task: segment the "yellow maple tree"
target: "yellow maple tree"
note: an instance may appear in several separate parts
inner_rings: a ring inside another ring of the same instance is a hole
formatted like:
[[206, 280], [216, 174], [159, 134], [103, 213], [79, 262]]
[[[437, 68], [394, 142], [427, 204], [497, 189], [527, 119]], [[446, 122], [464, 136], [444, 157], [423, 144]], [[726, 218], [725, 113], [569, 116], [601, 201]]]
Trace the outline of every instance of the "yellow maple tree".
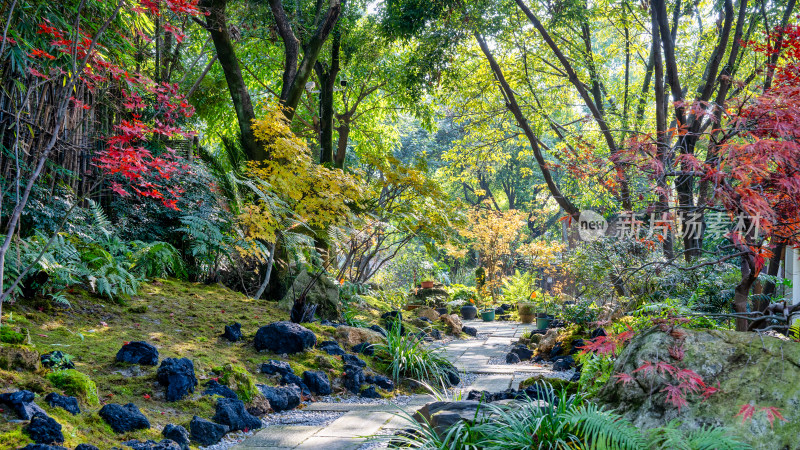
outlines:
[[[322, 229], [347, 220], [351, 207], [362, 198], [363, 189], [359, 180], [341, 170], [327, 168], [314, 162], [308, 145], [293, 133], [289, 122], [277, 103], [265, 104], [266, 115], [253, 122], [253, 131], [256, 137], [264, 146], [269, 156], [265, 161], [249, 162], [245, 173], [248, 178], [269, 188], [292, 212], [295, 217], [313, 229]], [[247, 206], [239, 218], [251, 237], [273, 243], [282, 219], [267, 198], [261, 198], [258, 202]]]

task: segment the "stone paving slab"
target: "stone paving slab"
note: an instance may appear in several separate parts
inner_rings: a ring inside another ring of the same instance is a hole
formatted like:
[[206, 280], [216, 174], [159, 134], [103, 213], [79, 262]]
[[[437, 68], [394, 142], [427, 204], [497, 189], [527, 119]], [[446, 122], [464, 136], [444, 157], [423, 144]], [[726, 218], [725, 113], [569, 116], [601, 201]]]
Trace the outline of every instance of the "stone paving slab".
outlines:
[[330, 437], [315, 436], [311, 437], [295, 448], [297, 449], [312, 450], [356, 450], [367, 440], [362, 438], [336, 437]]
[[383, 404], [358, 404], [350, 403], [314, 402], [302, 409], [306, 411], [343, 412], [356, 411], [387, 411], [392, 410], [395, 406]]
[[332, 437], [366, 437], [374, 434], [387, 422], [392, 418], [393, 414], [386, 412], [373, 412], [355, 411], [346, 414], [339, 418], [323, 429], [318, 432], [315, 436]]
[[470, 387], [470, 389], [478, 391], [498, 392], [503, 391], [509, 388], [512, 380], [508, 375], [503, 374], [501, 375], [490, 375], [477, 378], [474, 383]]
[[274, 448], [293, 448], [300, 444], [308, 438], [322, 429], [322, 427], [316, 426], [288, 425], [280, 425], [276, 426], [271, 426], [261, 430], [257, 433], [236, 447], [237, 449]]

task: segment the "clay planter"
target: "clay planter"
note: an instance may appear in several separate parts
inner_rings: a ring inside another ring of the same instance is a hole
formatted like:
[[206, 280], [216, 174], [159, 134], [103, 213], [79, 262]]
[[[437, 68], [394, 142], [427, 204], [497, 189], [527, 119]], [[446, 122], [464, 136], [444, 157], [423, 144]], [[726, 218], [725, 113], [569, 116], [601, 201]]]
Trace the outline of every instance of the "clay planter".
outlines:
[[413, 310], [424, 306], [426, 305], [416, 304], [407, 304], [405, 307], [405, 309], [409, 311], [413, 311]]
[[483, 321], [488, 322], [494, 321], [495, 317], [495, 310], [485, 310], [481, 312], [481, 317]]
[[435, 310], [438, 314], [443, 315], [448, 314], [448, 308], [444, 307], [438, 307], [440, 308], [435, 308]]
[[518, 309], [519, 317], [521, 322], [527, 324], [533, 323], [536, 316], [534, 312], [535, 305], [531, 303], [524, 303], [520, 302], [522, 303], [518, 303]]
[[461, 307], [461, 314], [463, 319], [467, 320], [471, 320], [476, 318], [478, 312], [477, 308], [473, 305], [466, 305]]
[[428, 289], [433, 288], [434, 284], [434, 281], [422, 281], [421, 283], [421, 287], [424, 289]]

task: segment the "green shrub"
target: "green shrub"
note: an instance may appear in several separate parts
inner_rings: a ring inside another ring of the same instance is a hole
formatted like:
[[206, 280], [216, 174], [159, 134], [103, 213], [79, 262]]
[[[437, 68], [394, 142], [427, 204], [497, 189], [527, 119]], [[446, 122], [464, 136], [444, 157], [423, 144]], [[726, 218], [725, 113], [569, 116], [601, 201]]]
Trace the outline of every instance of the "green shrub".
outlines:
[[581, 393], [588, 397], [594, 397], [608, 381], [613, 373], [614, 362], [609, 355], [603, 355], [591, 353], [581, 354], [577, 356], [577, 362], [582, 365], [581, 376], [578, 382], [579, 389]]
[[225, 366], [216, 367], [212, 369], [219, 377], [219, 382], [227, 386], [237, 393], [239, 399], [246, 403], [250, 402], [257, 397], [261, 395], [260, 391], [256, 385], [256, 381], [253, 375], [248, 372], [245, 368], [227, 363]]
[[531, 294], [537, 289], [536, 284], [536, 275], [532, 272], [524, 272], [522, 273], [517, 270], [514, 275], [505, 280], [503, 287], [503, 296], [505, 301], [509, 303], [529, 302]]
[[585, 326], [598, 320], [599, 309], [593, 301], [589, 300], [577, 300], [572, 304], [565, 304], [562, 308], [562, 313], [563, 319], [570, 323], [576, 324], [580, 326]]
[[12, 327], [3, 325], [5, 326], [0, 326], [0, 342], [8, 344], [17, 345], [25, 343], [26, 339], [26, 335], [19, 332], [15, 331]]
[[99, 405], [99, 399], [96, 384], [86, 375], [73, 369], [57, 371], [51, 373], [46, 376], [49, 381], [56, 387], [63, 390], [68, 395], [75, 396], [82, 399], [89, 405]]

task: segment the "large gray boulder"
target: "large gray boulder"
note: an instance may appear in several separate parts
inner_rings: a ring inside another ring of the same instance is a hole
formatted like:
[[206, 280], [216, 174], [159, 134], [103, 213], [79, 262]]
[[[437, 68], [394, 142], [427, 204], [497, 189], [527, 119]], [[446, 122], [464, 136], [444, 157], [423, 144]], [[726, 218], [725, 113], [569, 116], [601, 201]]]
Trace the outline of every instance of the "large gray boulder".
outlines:
[[[426, 404], [413, 415], [414, 419], [421, 423], [429, 423], [439, 436], [446, 436], [447, 429], [456, 423], [462, 421], [469, 423], [481, 422], [488, 419], [495, 411], [487, 407], [486, 404], [476, 400], [461, 400], [463, 401], [445, 402], [434, 402]], [[501, 401], [497, 404], [509, 404], [509, 401]]]
[[[632, 421], [640, 430], [663, 426], [673, 420], [679, 421], [681, 430], [694, 430], [706, 425], [726, 427], [745, 442], [758, 449], [797, 449], [800, 432], [800, 367], [800, 343], [752, 333], [716, 330], [666, 329], [653, 328], [637, 334], [617, 358], [614, 368], [615, 374], [634, 378], [627, 383], [612, 377], [598, 395], [598, 401], [614, 409]], [[682, 391], [686, 403], [679, 408], [667, 400], [667, 386], [677, 386], [693, 377], [689, 372], [676, 372], [673, 376], [665, 366], [660, 370], [633, 372], [648, 362], [654, 365], [660, 361], [679, 370], [690, 370], [700, 376], [704, 385], [713, 388], [706, 391], [707, 399], [702, 398], [705, 387], [699, 386], [696, 393]], [[743, 421], [742, 416], [736, 417], [743, 405], [751, 405], [754, 413], [751, 418]], [[776, 407], [787, 421], [774, 418], [771, 426], [768, 415], [769, 407]]]
[[[340, 317], [339, 288], [335, 281], [323, 274], [319, 278], [314, 285], [306, 295], [306, 302], [309, 304], [317, 305], [316, 315], [323, 319], [338, 320]], [[279, 306], [286, 311], [290, 311], [295, 300], [312, 281], [314, 274], [310, 274], [306, 271], [301, 271], [295, 279], [292, 286], [289, 287], [286, 295], [279, 301]]]

